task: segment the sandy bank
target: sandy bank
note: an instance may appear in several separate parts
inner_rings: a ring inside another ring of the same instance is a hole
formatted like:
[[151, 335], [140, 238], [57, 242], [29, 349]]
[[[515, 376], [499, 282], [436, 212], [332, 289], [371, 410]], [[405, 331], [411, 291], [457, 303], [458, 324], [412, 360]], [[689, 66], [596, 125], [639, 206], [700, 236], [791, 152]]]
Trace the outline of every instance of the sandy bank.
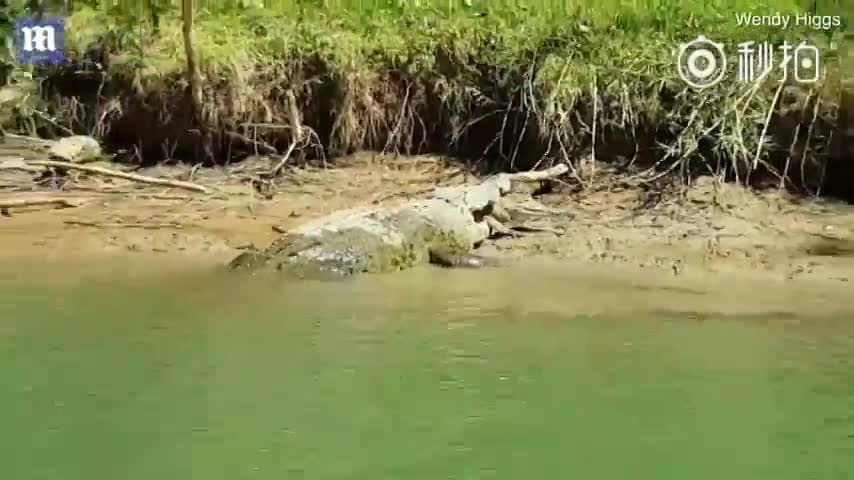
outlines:
[[[394, 203], [417, 197], [437, 186], [476, 180], [432, 156], [398, 159], [359, 155], [339, 161], [334, 169], [295, 169], [272, 184], [260, 185], [245, 181], [253, 171], [269, 168], [263, 158], [234, 167], [194, 171], [192, 180], [216, 190], [207, 195], [91, 177], [80, 178], [58, 190], [53, 186], [32, 186], [32, 173], [0, 171], [0, 198], [59, 197], [73, 199], [80, 207], [56, 209], [42, 207], [10, 210], [0, 221], [0, 261], [6, 270], [17, 264], [80, 264], [92, 269], [120, 262], [168, 268], [184, 265], [217, 265], [228, 261], [250, 245], [265, 247], [284, 230], [339, 209], [362, 205]], [[798, 199], [778, 192], [756, 193], [703, 178], [694, 186], [650, 189], [604, 171], [598, 180], [584, 188], [576, 183], [560, 183], [536, 198], [555, 212], [547, 221], [552, 229], [563, 234], [544, 232], [495, 239], [482, 247], [486, 253], [521, 259], [541, 257], [585, 264], [612, 264], [675, 276], [732, 274], [785, 281], [806, 280], [846, 285], [854, 275], [854, 207], [822, 201]], [[187, 167], [160, 167], [140, 170], [136, 173], [170, 178], [189, 178]]]

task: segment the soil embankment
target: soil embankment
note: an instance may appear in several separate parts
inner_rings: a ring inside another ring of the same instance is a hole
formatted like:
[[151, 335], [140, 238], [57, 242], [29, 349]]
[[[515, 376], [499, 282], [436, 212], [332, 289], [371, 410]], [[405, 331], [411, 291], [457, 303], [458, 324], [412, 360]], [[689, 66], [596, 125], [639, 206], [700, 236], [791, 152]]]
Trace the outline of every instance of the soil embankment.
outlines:
[[[180, 18], [176, 11], [145, 14], [118, 9], [94, 10], [79, 4], [67, 19], [69, 67], [11, 74], [0, 128], [53, 137], [75, 133], [95, 136], [127, 163], [150, 165], [166, 160], [228, 164], [252, 154], [287, 154], [292, 165], [308, 160], [329, 161], [359, 151], [456, 156], [481, 171], [517, 171], [586, 157], [591, 152], [601, 163], [630, 164], [682, 176], [683, 180], [710, 173], [751, 186], [775, 182], [792, 191], [854, 199], [847, 149], [846, 71], [841, 30], [742, 28], [732, 19], [733, 2], [705, 2], [702, 8], [673, 5], [597, 5], [571, 12], [482, 5], [442, 12], [454, 2], [421, 2], [425, 5], [366, 11], [315, 7], [292, 10], [273, 8], [196, 12], [194, 27], [202, 81], [200, 108], [194, 107], [187, 87]], [[822, 51], [823, 75], [817, 83], [798, 83], [783, 69], [755, 82], [739, 81], [734, 68], [710, 88], [692, 90], [678, 74], [674, 49], [697, 38], [698, 32], [725, 43], [728, 64], [737, 65], [737, 44], [762, 38], [777, 44], [806, 41]]]

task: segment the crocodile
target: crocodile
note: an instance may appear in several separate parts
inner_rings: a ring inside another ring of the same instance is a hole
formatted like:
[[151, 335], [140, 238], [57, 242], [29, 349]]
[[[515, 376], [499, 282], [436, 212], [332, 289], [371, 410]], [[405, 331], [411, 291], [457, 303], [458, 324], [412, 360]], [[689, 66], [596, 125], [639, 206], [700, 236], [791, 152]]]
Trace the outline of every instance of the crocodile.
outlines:
[[505, 218], [500, 206], [502, 197], [511, 191], [513, 181], [549, 178], [566, 172], [565, 164], [546, 171], [497, 175], [477, 185], [436, 188], [427, 198], [413, 201], [394, 207], [371, 207], [347, 209], [311, 221], [285, 233], [264, 250], [245, 251], [229, 264], [231, 270], [287, 272], [302, 278], [337, 276], [344, 277], [362, 273], [380, 273], [405, 269], [421, 263], [431, 263], [443, 266], [473, 268], [497, 264], [495, 260], [470, 254], [485, 240], [495, 233], [497, 218]]

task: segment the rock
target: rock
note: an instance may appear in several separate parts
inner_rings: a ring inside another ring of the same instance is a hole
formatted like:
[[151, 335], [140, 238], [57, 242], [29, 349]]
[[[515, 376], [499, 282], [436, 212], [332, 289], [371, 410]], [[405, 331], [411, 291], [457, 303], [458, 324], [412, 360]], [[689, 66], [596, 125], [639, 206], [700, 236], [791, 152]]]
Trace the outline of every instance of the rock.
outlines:
[[83, 163], [98, 160], [101, 155], [101, 149], [99, 144], [94, 138], [87, 136], [69, 136], [71, 137], [62, 138], [51, 147], [48, 152], [51, 158], [76, 163]]
[[19, 85], [9, 85], [0, 88], [0, 128], [14, 126], [17, 117], [20, 109], [27, 110], [32, 98], [32, 93], [27, 87]]
[[27, 97], [31, 92], [27, 89], [17, 85], [12, 85], [8, 86], [0, 87], [0, 106], [11, 109], [15, 107], [27, 98]]
[[38, 86], [31, 73], [21, 68], [13, 67], [8, 74], [7, 82], [4, 86], [0, 86], [0, 129], [7, 127], [14, 129], [21, 120], [32, 120], [33, 111], [41, 104]]

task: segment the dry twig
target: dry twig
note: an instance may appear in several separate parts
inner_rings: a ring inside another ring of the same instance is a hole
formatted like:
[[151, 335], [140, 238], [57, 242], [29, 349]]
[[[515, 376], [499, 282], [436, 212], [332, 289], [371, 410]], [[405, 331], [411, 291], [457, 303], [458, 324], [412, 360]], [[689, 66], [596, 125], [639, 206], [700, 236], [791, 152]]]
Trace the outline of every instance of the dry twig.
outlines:
[[179, 229], [183, 228], [182, 224], [170, 223], [155, 224], [135, 223], [105, 223], [71, 220], [63, 222], [68, 225], [89, 227], [102, 228], [129, 228], [152, 229], [160, 229], [164, 228]]

